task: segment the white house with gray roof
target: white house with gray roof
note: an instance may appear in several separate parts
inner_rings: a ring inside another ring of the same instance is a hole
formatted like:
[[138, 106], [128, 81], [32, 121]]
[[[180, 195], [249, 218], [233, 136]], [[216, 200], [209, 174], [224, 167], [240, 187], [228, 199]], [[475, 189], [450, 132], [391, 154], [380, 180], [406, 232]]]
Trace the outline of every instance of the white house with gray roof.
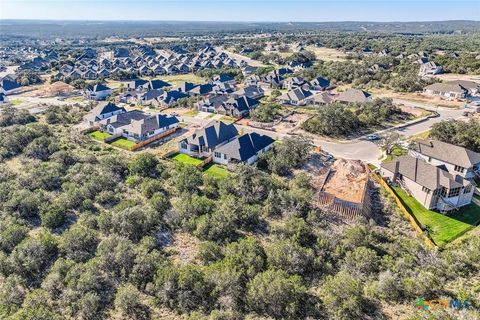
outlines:
[[431, 164], [421, 158], [406, 155], [395, 160], [381, 165], [380, 174], [389, 181], [394, 184], [400, 185], [403, 190], [413, 197], [426, 208], [432, 210], [437, 210], [443, 213], [465, 206], [471, 203], [475, 188], [473, 183], [459, 175], [450, 173], [442, 168]]
[[450, 173], [468, 179], [473, 179], [475, 175], [480, 169], [480, 154], [465, 148], [436, 140], [423, 140], [419, 139], [414, 142], [409, 151], [409, 155], [425, 160], [428, 163], [434, 166], [440, 167]]
[[109, 133], [113, 136], [123, 137], [134, 142], [140, 142], [151, 138], [171, 129], [178, 127], [179, 122], [176, 117], [159, 114], [150, 114], [137, 110], [134, 110], [112, 116], [99, 122], [101, 128]]
[[271, 137], [253, 132], [254, 133], [248, 133], [237, 137], [225, 144], [216, 148], [213, 154], [213, 162], [225, 165], [242, 163], [251, 164], [255, 163], [260, 155], [270, 149], [273, 145], [274, 141]]

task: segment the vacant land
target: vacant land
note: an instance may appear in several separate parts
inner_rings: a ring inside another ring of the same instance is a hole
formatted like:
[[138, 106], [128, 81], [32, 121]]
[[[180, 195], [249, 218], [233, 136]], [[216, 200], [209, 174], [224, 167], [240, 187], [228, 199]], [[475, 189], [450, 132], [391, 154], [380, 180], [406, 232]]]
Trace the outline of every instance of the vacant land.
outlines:
[[394, 191], [400, 198], [409, 212], [427, 229], [432, 240], [439, 246], [443, 246], [447, 243], [452, 241], [475, 227], [480, 221], [480, 207], [472, 203], [468, 206], [461, 208], [460, 210], [449, 215], [445, 215], [426, 209], [414, 198], [407, 195], [400, 187], [393, 187]]
[[187, 73], [189, 74], [172, 75], [156, 77], [155, 79], [160, 79], [169, 83], [173, 85], [174, 86], [182, 82], [190, 82], [196, 84], [204, 83], [205, 81], [206, 80], [192, 73]]
[[308, 46], [307, 45], [306, 50], [311, 51], [315, 53], [316, 58], [325, 61], [343, 61], [347, 60], [346, 58], [347, 54], [339, 50], [331, 48], [320, 47], [320, 48], [312, 46]]

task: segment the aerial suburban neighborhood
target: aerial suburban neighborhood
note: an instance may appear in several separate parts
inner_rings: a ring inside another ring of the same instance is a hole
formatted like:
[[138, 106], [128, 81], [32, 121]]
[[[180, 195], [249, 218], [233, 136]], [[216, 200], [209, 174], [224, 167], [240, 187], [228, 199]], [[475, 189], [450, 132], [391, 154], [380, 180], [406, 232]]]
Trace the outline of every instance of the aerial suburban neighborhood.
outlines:
[[367, 1], [361, 4], [349, 1], [327, 4], [321, 1], [244, 2], [106, 1], [3, 1], [0, 6], [0, 320], [92, 319], [243, 320], [264, 319], [480, 319], [480, 22], [471, 13], [480, 8], [474, 1], [467, 5], [448, 0], [437, 6], [428, 1], [408, 2]]

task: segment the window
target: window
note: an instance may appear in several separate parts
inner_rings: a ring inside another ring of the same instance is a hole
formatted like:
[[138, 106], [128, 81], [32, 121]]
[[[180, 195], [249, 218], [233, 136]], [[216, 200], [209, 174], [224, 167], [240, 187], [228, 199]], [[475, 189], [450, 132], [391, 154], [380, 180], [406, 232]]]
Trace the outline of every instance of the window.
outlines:
[[182, 148], [183, 149], [187, 149], [187, 143], [183, 142], [180, 144], [181, 149]]
[[217, 158], [221, 158], [221, 153], [217, 152], [214, 152], [214, 157]]
[[225, 154], [223, 154], [224, 159], [226, 160], [227, 159], [227, 155]]
[[472, 186], [473, 185], [469, 185], [466, 187], [465, 188], [463, 192], [465, 194], [467, 194], [471, 192]]
[[453, 188], [452, 190], [451, 188], [448, 194], [448, 197], [455, 197], [459, 195], [460, 191], [461, 188]]
[[422, 191], [428, 194], [430, 193], [430, 189], [429, 189], [426, 187], [422, 187]]
[[444, 187], [442, 187], [440, 193], [440, 194], [442, 197], [446, 197], [447, 193], [447, 189]]
[[465, 169], [466, 168], [460, 167], [462, 166], [455, 165], [454, 170], [457, 172], [463, 173]]

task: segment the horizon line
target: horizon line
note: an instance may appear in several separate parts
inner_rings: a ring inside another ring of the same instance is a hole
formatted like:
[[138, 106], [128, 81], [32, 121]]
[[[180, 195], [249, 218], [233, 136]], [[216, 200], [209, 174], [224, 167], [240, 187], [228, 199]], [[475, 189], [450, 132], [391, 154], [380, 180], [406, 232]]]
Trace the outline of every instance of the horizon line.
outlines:
[[5, 21], [40, 21], [77, 22], [187, 22], [232, 23], [343, 23], [347, 22], [368, 23], [407, 23], [420, 22], [424, 23], [433, 22], [480, 22], [480, 20], [466, 19], [457, 19], [435, 20], [399, 20], [383, 21], [361, 20], [341, 20], [319, 21], [297, 21], [293, 20], [289, 21], [273, 20], [205, 20], [171, 20], [165, 19], [157, 20], [145, 19], [147, 20], [137, 19], [54, 19], [56, 18], [48, 19], [34, 19], [12, 18], [2, 19], [0, 21], [0, 26]]

